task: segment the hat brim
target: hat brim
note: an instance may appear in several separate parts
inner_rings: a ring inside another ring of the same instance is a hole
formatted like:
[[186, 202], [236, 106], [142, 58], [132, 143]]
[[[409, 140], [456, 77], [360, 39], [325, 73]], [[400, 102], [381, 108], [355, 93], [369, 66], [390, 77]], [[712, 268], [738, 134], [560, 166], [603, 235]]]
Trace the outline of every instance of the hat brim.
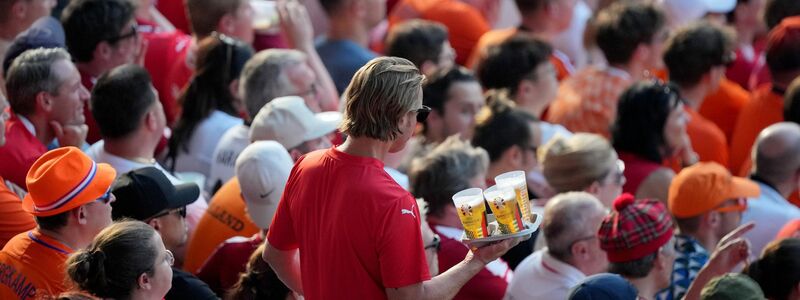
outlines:
[[725, 199], [739, 198], [742, 197], [751, 198], [756, 197], [760, 195], [760, 189], [759, 185], [752, 181], [748, 179], [739, 177], [733, 177], [730, 188], [727, 193]]
[[342, 114], [338, 112], [332, 111], [330, 112], [324, 112], [315, 114], [314, 125], [309, 130], [305, 136], [303, 141], [308, 141], [316, 139], [326, 135], [336, 130], [341, 122], [342, 118]]
[[256, 203], [252, 201], [247, 201], [246, 206], [247, 215], [252, 222], [260, 229], [265, 229], [269, 228], [275, 213], [277, 209], [277, 203]]
[[197, 200], [200, 194], [200, 190], [197, 184], [193, 183], [185, 183], [183, 184], [175, 185], [175, 194], [168, 198], [169, 203], [168, 205], [168, 209], [174, 209], [183, 207], [187, 206]]
[[84, 190], [74, 198], [62, 206], [52, 210], [39, 212], [34, 207], [34, 201], [30, 192], [25, 196], [22, 202], [22, 208], [27, 212], [38, 217], [44, 217], [51, 216], [66, 212], [96, 200], [102, 196], [108, 191], [116, 176], [116, 171], [111, 165], [103, 163], [97, 163], [97, 173], [94, 178]]

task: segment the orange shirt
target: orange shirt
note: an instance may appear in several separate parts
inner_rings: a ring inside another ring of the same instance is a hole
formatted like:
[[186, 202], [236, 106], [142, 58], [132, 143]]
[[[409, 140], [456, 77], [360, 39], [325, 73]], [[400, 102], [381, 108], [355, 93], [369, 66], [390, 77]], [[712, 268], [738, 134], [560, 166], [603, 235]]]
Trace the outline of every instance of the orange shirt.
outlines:
[[772, 88], [771, 84], [765, 84], [753, 92], [753, 98], [742, 109], [736, 124], [730, 148], [730, 166], [734, 174], [740, 174], [745, 161], [750, 157], [751, 151], [756, 138], [761, 131], [770, 125], [783, 121], [783, 96], [772, 92]]
[[728, 142], [732, 142], [734, 129], [739, 114], [744, 106], [750, 99], [750, 93], [746, 90], [736, 83], [726, 78], [723, 78], [717, 91], [707, 96], [700, 107], [699, 114], [706, 118], [718, 126], [724, 133]]
[[237, 236], [249, 237], [259, 232], [259, 228], [250, 220], [246, 213], [246, 205], [241, 193], [238, 179], [234, 177], [222, 186], [212, 198], [206, 211], [198, 223], [194, 233], [190, 239], [186, 252], [183, 269], [191, 273], [196, 273], [211, 255], [217, 247], [228, 239]]
[[12, 238], [18, 234], [32, 229], [36, 227], [36, 224], [32, 215], [22, 210], [21, 199], [6, 186], [2, 177], [0, 177], [0, 247], [2, 247]]
[[[469, 68], [474, 69], [481, 58], [485, 56], [490, 46], [497, 45], [514, 35], [521, 32], [516, 28], [508, 28], [506, 29], [499, 29], [489, 31], [482, 35], [465, 65]], [[569, 60], [568, 56], [561, 52], [554, 49], [550, 59], [550, 61], [556, 70], [557, 78], [560, 81], [568, 77], [574, 73], [574, 67]]]
[[728, 166], [729, 158], [727, 142], [724, 133], [715, 124], [702, 116], [687, 105], [685, 107], [689, 120], [686, 126], [686, 130], [694, 150], [698, 155], [700, 161], [714, 161], [724, 166]]
[[65, 263], [68, 256], [73, 250], [54, 239], [39, 233], [36, 229], [18, 234], [7, 243], [0, 253], [0, 299], [40, 299], [46, 296], [55, 296], [67, 290], [68, 286], [65, 269]]
[[390, 31], [391, 27], [403, 21], [418, 18], [442, 23], [449, 30], [449, 40], [456, 53], [456, 63], [464, 65], [470, 56], [473, 49], [482, 35], [492, 28], [480, 11], [470, 5], [457, 0], [402, 0], [393, 10], [389, 17]]

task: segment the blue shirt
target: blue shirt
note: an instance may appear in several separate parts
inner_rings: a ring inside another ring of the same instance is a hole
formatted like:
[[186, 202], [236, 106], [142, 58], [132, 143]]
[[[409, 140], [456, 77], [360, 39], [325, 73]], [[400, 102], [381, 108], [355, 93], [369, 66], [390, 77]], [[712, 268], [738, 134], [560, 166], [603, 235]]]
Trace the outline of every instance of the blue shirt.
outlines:
[[343, 93], [349, 84], [355, 72], [369, 61], [378, 55], [350, 40], [334, 40], [324, 39], [317, 43], [316, 49], [323, 63], [330, 74], [334, 82], [339, 94]]
[[676, 256], [670, 281], [671, 283], [669, 287], [659, 292], [655, 297], [660, 300], [682, 299], [701, 268], [705, 265], [709, 258], [709, 254], [706, 249], [693, 238], [687, 235], [680, 234], [675, 236], [675, 240]]

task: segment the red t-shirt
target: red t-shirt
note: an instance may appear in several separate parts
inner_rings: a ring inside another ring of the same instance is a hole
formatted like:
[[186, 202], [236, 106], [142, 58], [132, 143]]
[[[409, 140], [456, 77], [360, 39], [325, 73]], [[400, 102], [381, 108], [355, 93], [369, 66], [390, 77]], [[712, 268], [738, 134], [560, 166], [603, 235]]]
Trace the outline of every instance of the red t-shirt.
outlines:
[[235, 237], [226, 241], [217, 249], [200, 269], [196, 276], [207, 284], [218, 296], [223, 297], [227, 291], [235, 285], [239, 278], [240, 273], [246, 272], [246, 266], [252, 253], [264, 242], [258, 233], [250, 238]]
[[173, 124], [180, 114], [180, 108], [177, 103], [177, 99], [180, 95], [181, 91], [188, 82], [192, 74], [192, 70], [187, 66], [187, 56], [192, 46], [192, 37], [179, 31], [172, 32], [160, 33], [142, 34], [148, 43], [144, 66], [152, 76], [153, 87], [158, 91], [160, 100], [164, 109], [168, 124]]
[[622, 188], [624, 193], [636, 194], [640, 185], [646, 179], [654, 172], [663, 166], [659, 164], [642, 158], [635, 154], [618, 151], [619, 159], [623, 161], [625, 165], [624, 174], [626, 181]]
[[47, 151], [46, 147], [26, 128], [24, 124], [16, 115], [12, 113], [10, 118], [5, 124], [6, 144], [0, 148], [0, 176], [6, 179], [20, 187], [27, 189], [26, 184], [26, 177], [28, 171], [35, 161]]
[[[91, 101], [83, 106], [84, 110], [85, 124], [87, 125], [88, 129], [86, 140], [87, 143], [92, 144], [102, 139], [102, 137], [99, 130], [99, 126], [93, 116], [91, 108]], [[91, 93], [96, 79], [92, 78], [92, 76], [84, 72], [80, 72], [82, 85]]]
[[303, 289], [306, 299], [386, 299], [385, 288], [397, 288], [419, 283], [430, 279], [422, 242], [418, 207], [412, 195], [397, 184], [383, 169], [384, 164], [375, 158], [355, 156], [331, 148], [310, 153], [297, 161], [291, 173], [268, 234], [268, 241], [275, 248], [286, 251], [299, 248]]
[[36, 227], [36, 224], [32, 215], [22, 209], [22, 202], [20, 198], [6, 186], [2, 177], [0, 177], [0, 247], [4, 246], [7, 242], [9, 240], [18, 234], [32, 229]]
[[21, 233], [10, 240], [4, 247], [0, 253], [0, 293], [0, 299], [44, 299], [48, 296], [55, 296], [69, 289], [66, 278], [65, 265], [68, 255], [74, 251], [67, 246], [50, 237], [41, 234], [36, 230]]

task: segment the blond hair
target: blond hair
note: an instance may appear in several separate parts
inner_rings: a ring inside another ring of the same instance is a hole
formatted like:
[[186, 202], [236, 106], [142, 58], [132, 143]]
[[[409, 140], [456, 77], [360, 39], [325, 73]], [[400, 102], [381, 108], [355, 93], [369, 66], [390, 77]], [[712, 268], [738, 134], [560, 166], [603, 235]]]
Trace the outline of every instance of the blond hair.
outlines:
[[601, 181], [616, 164], [617, 155], [609, 142], [599, 135], [586, 133], [578, 133], [567, 139], [557, 137], [553, 139], [544, 146], [539, 153], [539, 159], [542, 163], [543, 173], [548, 183], [558, 192], [583, 191], [593, 183]]
[[345, 91], [345, 105], [344, 118], [340, 127], [341, 132], [353, 137], [366, 137], [380, 140], [385, 142], [394, 140], [402, 133], [399, 127], [399, 123], [402, 117], [413, 109], [415, 104], [421, 97], [421, 87], [424, 77], [414, 65], [406, 59], [394, 57], [379, 57], [370, 61], [356, 72], [350, 84]]

